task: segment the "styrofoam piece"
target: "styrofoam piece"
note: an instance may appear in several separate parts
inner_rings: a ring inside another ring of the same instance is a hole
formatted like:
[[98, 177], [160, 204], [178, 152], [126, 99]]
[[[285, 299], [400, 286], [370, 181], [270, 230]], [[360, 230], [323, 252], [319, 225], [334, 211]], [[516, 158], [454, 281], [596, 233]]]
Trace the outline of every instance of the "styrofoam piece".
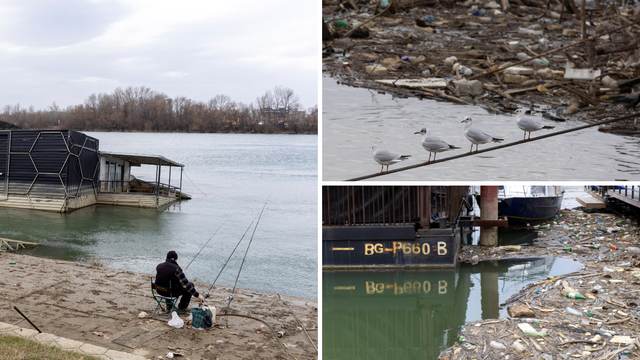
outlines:
[[592, 80], [597, 77], [601, 75], [601, 70], [599, 69], [593, 70], [595, 69], [580, 69], [568, 68], [565, 70], [564, 79], [567, 80]]
[[531, 68], [521, 67], [517, 66], [513, 66], [504, 70], [505, 75], [506, 74], [519, 75], [533, 75], [535, 72], [535, 70]]

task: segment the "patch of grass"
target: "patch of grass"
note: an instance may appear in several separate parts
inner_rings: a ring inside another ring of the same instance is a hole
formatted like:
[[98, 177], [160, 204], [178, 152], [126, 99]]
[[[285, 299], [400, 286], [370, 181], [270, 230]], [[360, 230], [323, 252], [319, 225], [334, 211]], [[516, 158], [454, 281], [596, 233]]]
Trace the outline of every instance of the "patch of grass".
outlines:
[[12, 335], [0, 335], [0, 357], [4, 360], [38, 360], [42, 359], [53, 360], [100, 360], [99, 358], [75, 352], [66, 351], [54, 346], [48, 345], [44, 345], [32, 340], [27, 340], [21, 337]]

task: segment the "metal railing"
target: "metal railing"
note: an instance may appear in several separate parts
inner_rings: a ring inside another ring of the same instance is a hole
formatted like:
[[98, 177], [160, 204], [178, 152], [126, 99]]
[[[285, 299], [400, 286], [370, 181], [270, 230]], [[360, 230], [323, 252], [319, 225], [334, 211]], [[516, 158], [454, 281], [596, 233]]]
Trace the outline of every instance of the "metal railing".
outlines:
[[609, 191], [622, 195], [632, 200], [636, 200], [640, 201], [640, 186], [637, 187], [633, 185], [629, 186], [624, 185], [620, 186], [616, 185], [617, 186], [586, 186], [584, 187], [594, 192], [603, 198], [607, 198]]
[[628, 186], [617, 186], [615, 187], [614, 187], [613, 191], [618, 193], [619, 194], [629, 198], [633, 200], [640, 200], [640, 188], [636, 189], [635, 185], [630, 187]]

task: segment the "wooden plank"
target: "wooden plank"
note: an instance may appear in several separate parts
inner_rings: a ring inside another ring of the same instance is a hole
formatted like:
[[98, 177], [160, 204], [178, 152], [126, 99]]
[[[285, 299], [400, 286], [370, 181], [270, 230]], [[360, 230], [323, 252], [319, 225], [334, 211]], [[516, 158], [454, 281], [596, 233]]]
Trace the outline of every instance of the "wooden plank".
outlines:
[[606, 204], [602, 201], [598, 200], [591, 196], [584, 196], [582, 197], [578, 197], [577, 200], [580, 204], [589, 209], [595, 209], [606, 208]]

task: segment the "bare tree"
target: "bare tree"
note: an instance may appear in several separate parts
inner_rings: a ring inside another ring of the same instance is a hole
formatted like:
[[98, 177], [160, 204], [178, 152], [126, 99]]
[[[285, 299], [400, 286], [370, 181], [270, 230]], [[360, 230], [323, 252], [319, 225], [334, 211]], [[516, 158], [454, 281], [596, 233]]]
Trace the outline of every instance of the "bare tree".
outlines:
[[[154, 91], [144, 86], [130, 87], [123, 89], [118, 87], [111, 93], [90, 94], [81, 104], [61, 109], [55, 102], [44, 110], [35, 110], [33, 105], [26, 109], [19, 104], [4, 106], [0, 112], [0, 120], [26, 128], [39, 128], [44, 129], [56, 127], [60, 119], [60, 125], [67, 129], [97, 131], [171, 131], [194, 132], [256, 132], [263, 133], [286, 132], [317, 132], [317, 107], [309, 109], [308, 114], [303, 111], [298, 97], [292, 89], [279, 86], [267, 91], [250, 104], [236, 103], [228, 95], [218, 94], [206, 103], [194, 101], [182, 96], [171, 99], [165, 94]], [[294, 126], [284, 126], [288, 121]]]

